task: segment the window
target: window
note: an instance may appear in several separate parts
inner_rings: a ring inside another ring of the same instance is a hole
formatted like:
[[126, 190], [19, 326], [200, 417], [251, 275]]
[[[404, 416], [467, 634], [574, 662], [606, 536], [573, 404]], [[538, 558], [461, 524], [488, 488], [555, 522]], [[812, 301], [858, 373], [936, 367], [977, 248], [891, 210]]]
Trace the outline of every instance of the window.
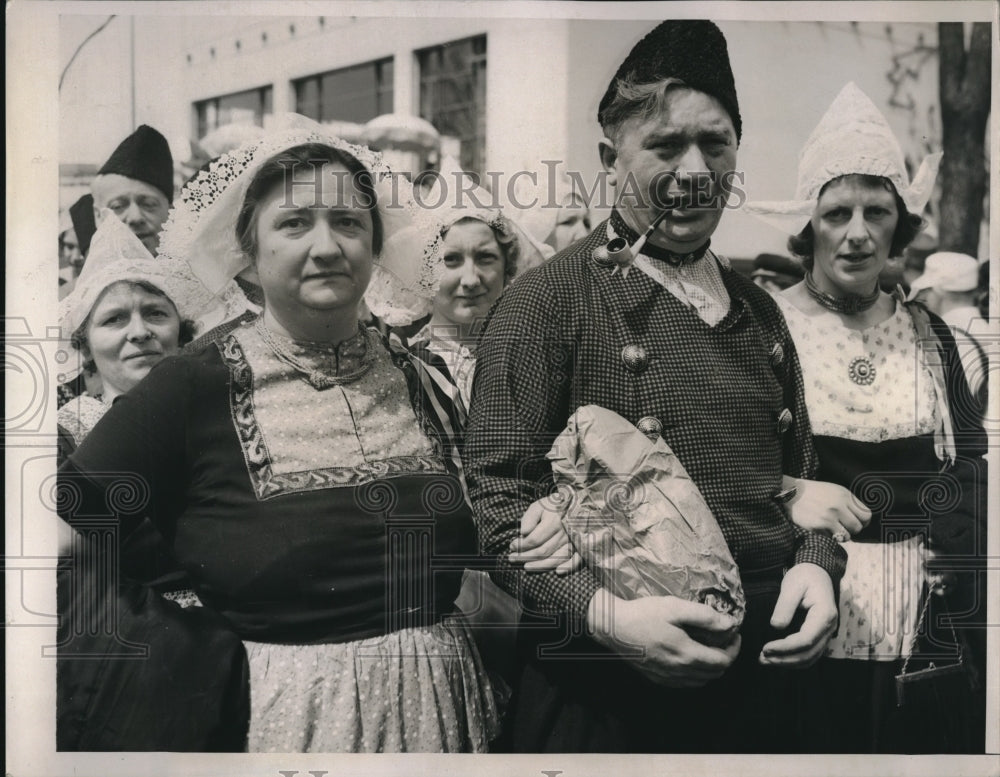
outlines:
[[322, 122], [334, 120], [361, 123], [393, 110], [393, 58], [380, 60], [299, 79], [293, 82], [295, 91], [296, 111], [313, 119]]
[[195, 103], [198, 125], [198, 138], [202, 138], [217, 127], [232, 123], [252, 123], [263, 127], [263, 116], [272, 114], [272, 87], [268, 85], [263, 87], [200, 101]]
[[486, 36], [483, 35], [417, 51], [420, 83], [420, 116], [430, 121], [442, 135], [456, 138], [460, 144], [460, 164], [464, 170], [481, 175], [485, 172]]

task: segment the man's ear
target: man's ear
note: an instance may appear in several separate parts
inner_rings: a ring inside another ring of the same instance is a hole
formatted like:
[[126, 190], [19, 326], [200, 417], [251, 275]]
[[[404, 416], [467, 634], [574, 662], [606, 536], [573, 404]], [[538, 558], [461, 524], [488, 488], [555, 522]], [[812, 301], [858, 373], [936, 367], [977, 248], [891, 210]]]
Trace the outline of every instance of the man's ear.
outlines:
[[605, 136], [599, 142], [598, 147], [600, 160], [603, 168], [608, 174], [608, 183], [612, 186], [617, 186], [617, 181], [615, 169], [615, 165], [617, 158], [617, 150], [613, 141]]

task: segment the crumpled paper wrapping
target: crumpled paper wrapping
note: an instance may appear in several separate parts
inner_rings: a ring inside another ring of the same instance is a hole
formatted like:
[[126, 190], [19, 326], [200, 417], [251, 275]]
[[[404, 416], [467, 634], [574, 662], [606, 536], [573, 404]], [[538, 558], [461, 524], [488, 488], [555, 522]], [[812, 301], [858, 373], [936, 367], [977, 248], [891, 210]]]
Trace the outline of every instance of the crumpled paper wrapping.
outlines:
[[707, 604], [742, 623], [746, 604], [737, 567], [713, 514], [678, 458], [661, 438], [651, 441], [631, 423], [611, 410], [592, 405], [578, 408], [548, 454], [557, 486], [568, 503], [562, 522], [573, 545], [604, 586], [619, 597], [627, 599], [661, 595], [670, 595]]

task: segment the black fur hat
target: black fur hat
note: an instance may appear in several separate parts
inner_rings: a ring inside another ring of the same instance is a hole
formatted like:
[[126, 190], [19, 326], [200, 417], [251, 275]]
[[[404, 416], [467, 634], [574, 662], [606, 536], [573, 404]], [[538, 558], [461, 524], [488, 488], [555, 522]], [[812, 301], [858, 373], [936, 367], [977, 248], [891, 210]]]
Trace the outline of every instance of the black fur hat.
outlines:
[[148, 125], [142, 125], [121, 142], [104, 165], [99, 171], [97, 175], [116, 174], [147, 183], [162, 191], [171, 203], [173, 198], [174, 178], [173, 159], [167, 142], [163, 135]]
[[733, 74], [729, 59], [726, 40], [721, 31], [714, 23], [704, 20], [669, 20], [661, 23], [636, 44], [619, 68], [604, 94], [599, 107], [598, 120], [602, 127], [606, 126], [606, 111], [614, 100], [618, 82], [626, 78], [637, 84], [655, 83], [668, 78], [676, 78], [689, 87], [715, 97], [729, 113], [739, 141], [743, 132]]

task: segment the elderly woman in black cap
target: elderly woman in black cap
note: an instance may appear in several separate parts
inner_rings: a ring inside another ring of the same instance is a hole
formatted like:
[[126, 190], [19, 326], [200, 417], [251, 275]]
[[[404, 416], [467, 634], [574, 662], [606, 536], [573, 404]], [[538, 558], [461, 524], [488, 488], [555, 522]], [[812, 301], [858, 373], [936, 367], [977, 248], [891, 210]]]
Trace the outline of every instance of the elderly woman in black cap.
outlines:
[[[742, 125], [725, 40], [718, 27], [707, 21], [664, 22], [639, 42], [619, 69], [600, 104], [601, 160], [622, 197], [610, 218], [583, 240], [518, 279], [500, 298], [481, 338], [464, 458], [483, 546], [498, 557], [493, 578], [526, 606], [520, 645], [525, 664], [512, 704], [512, 746], [516, 751], [773, 752], [797, 747], [788, 735], [795, 716], [793, 669], [818, 659], [836, 625], [835, 585], [843, 570], [843, 550], [828, 536], [793, 526], [781, 499], [784, 475], [811, 477], [816, 467], [794, 347], [774, 300], [711, 250], [708, 243], [723, 213], [726, 183], [734, 170]], [[733, 620], [707, 605], [668, 595], [627, 600], [613, 597], [587, 567], [562, 577], [551, 571], [530, 575], [512, 563], [510, 548], [526, 509], [553, 475], [545, 455], [576, 409], [590, 403], [615, 411], [652, 437], [662, 436], [682, 463], [715, 515], [740, 571], [750, 605], [740, 634]]]

